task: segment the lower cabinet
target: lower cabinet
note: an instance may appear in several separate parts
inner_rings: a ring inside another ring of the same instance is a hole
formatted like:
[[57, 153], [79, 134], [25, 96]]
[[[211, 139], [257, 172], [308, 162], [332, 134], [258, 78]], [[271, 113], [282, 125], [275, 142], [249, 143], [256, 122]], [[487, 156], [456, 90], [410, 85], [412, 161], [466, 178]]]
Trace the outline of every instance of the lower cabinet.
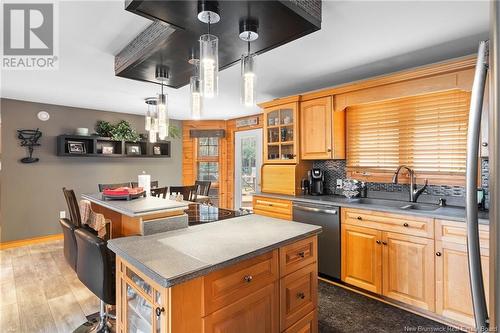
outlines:
[[318, 328], [317, 311], [312, 311], [307, 315], [305, 316], [296, 323], [286, 330], [285, 333], [316, 333], [318, 332]]
[[292, 202], [288, 200], [279, 199], [270, 197], [253, 196], [253, 209], [255, 214], [262, 215], [270, 217], [279, 218], [287, 220], [292, 220]]
[[279, 300], [279, 291], [277, 283], [273, 283], [246, 297], [241, 299], [234, 303], [203, 318], [204, 333], [223, 333], [227, 332], [244, 333], [253, 333], [257, 332], [268, 333], [278, 332], [279, 322], [278, 304]]

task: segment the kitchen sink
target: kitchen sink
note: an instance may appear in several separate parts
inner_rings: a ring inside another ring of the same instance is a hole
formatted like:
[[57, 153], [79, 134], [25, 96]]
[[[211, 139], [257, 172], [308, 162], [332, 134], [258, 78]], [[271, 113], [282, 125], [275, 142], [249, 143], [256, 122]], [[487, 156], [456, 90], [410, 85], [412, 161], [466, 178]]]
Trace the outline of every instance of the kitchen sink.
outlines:
[[383, 206], [409, 211], [411, 210], [426, 211], [433, 211], [438, 209], [439, 207], [438, 205], [430, 204], [417, 203], [405, 202], [394, 200], [379, 199], [367, 198], [354, 198], [349, 201], [361, 204], [367, 204]]

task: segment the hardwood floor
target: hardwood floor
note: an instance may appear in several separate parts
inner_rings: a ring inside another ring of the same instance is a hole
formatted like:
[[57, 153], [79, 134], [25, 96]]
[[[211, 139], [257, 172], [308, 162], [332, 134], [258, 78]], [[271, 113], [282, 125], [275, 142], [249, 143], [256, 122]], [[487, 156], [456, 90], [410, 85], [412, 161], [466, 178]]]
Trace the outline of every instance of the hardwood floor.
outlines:
[[62, 240], [15, 248], [0, 250], [0, 327], [2, 332], [40, 333], [44, 332], [51, 333], [55, 332], [64, 333], [72, 332], [76, 328], [86, 321], [86, 316], [99, 311], [99, 300], [78, 279], [75, 272], [66, 264], [62, 251], [63, 245]]

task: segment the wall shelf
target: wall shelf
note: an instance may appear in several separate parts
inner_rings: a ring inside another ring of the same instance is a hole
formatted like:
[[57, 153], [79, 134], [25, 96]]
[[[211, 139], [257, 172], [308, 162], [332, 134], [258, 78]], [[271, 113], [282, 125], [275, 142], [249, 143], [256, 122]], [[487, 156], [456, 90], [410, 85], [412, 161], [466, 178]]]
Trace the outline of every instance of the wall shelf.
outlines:
[[[63, 157], [93, 157], [116, 158], [171, 158], [171, 141], [160, 141], [153, 143], [143, 140], [136, 142], [131, 142], [120, 140], [113, 140], [109, 138], [94, 136], [64, 135], [57, 136], [57, 155]], [[81, 153], [74, 152], [70, 152], [70, 145], [77, 148], [82, 148]], [[159, 154], [155, 154], [155, 151], [159, 151]], [[107, 151], [111, 153], [104, 153]]]

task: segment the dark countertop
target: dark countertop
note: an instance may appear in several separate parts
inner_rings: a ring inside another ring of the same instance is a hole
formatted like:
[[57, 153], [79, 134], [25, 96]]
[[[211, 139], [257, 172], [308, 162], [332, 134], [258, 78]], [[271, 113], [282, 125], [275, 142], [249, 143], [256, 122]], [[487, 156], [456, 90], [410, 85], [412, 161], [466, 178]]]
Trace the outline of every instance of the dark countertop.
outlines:
[[[294, 202], [300, 202], [327, 205], [333, 205], [343, 207], [365, 209], [388, 212], [400, 214], [420, 216], [431, 217], [433, 218], [465, 222], [465, 210], [463, 207], [451, 206], [440, 207], [435, 210], [430, 211], [418, 210], [403, 210], [395, 207], [387, 206], [380, 204], [372, 204], [356, 202], [356, 199], [349, 199], [343, 196], [335, 195], [324, 195], [320, 196], [304, 195], [293, 196], [287, 195], [264, 193], [258, 193], [256, 195], [274, 198], [290, 200]], [[479, 223], [484, 224], [489, 224], [488, 216], [488, 212], [479, 212]], [[408, 201], [399, 201], [401, 205], [410, 204]], [[387, 200], [393, 202], [395, 200]]]
[[189, 202], [183, 201], [180, 202], [151, 196], [143, 197], [131, 200], [104, 200], [102, 197], [102, 193], [94, 193], [92, 194], [82, 194], [81, 198], [125, 215], [132, 217], [138, 217], [146, 215], [179, 210], [187, 210]]
[[303, 239], [321, 232], [322, 227], [251, 214], [215, 222], [147, 236], [135, 236], [112, 239], [108, 241], [108, 247], [119, 256], [123, 258], [137, 269], [164, 287], [169, 287], [206, 274], [267, 252], [298, 240]]

